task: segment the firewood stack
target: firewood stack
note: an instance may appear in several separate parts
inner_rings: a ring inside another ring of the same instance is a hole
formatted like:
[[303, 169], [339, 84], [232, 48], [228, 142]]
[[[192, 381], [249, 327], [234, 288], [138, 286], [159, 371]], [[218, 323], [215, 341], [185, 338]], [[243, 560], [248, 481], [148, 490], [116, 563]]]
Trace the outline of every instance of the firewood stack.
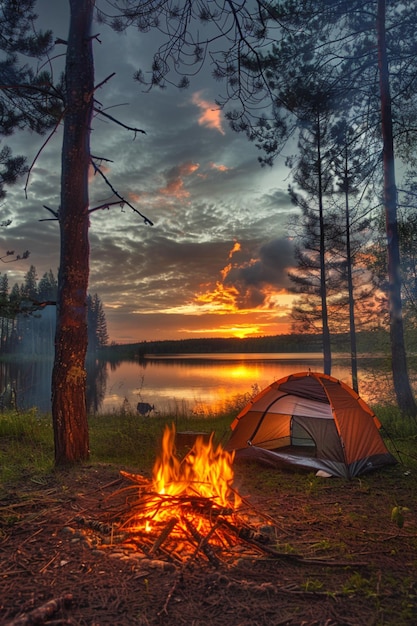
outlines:
[[[266, 555], [280, 555], [272, 546], [276, 537], [276, 529], [271, 521], [262, 516], [243, 499], [238, 511], [219, 506], [213, 498], [187, 494], [175, 495], [161, 495], [152, 491], [152, 483], [139, 475], [121, 472], [124, 477], [132, 480], [135, 484], [122, 490], [126, 495], [124, 510], [120, 511], [110, 523], [83, 518], [76, 519], [89, 544], [97, 549], [122, 551], [155, 566], [182, 566], [194, 563], [206, 563], [216, 567], [223, 563], [235, 563], [239, 558]], [[131, 494], [135, 494], [135, 499], [130, 498]]]

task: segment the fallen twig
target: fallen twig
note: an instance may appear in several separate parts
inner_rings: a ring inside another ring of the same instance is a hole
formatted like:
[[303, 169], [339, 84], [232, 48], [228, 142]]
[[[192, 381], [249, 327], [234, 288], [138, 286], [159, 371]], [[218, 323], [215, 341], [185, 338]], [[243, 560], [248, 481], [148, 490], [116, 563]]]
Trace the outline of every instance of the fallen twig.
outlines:
[[[27, 613], [24, 613], [11, 621], [5, 626], [32, 626], [36, 624], [41, 624], [47, 622], [49, 617], [53, 616], [58, 611], [62, 608], [67, 608], [71, 605], [73, 598], [72, 594], [69, 593], [49, 601], [37, 608]], [[62, 624], [72, 624], [73, 622], [69, 620], [61, 621]]]
[[164, 604], [162, 608], [157, 614], [157, 616], [159, 616], [163, 613], [168, 614], [167, 608], [170, 601], [178, 583], [178, 577], [177, 577], [174, 582], [174, 583], [170, 589]]

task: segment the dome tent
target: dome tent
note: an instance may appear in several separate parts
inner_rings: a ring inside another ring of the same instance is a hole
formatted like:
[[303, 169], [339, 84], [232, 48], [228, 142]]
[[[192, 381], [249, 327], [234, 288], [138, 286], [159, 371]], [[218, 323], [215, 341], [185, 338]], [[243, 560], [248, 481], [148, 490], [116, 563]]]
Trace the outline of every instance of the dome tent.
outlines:
[[379, 433], [380, 422], [367, 404], [346, 384], [326, 374], [311, 372], [303, 372], [289, 375], [273, 383], [262, 391], [240, 412], [231, 425], [232, 433], [225, 447], [229, 451], [236, 450], [236, 458], [253, 458], [275, 467], [296, 467], [323, 472], [328, 475], [350, 478], [383, 466], [397, 463], [395, 457], [389, 453]]

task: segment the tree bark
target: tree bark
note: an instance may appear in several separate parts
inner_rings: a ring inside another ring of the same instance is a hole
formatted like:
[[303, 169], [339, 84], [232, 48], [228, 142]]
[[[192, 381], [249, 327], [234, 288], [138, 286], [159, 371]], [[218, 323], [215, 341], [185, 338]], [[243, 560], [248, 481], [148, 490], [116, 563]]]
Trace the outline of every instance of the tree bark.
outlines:
[[55, 342], [55, 357], [52, 376], [52, 415], [53, 419], [56, 465], [66, 465], [87, 459], [89, 455], [89, 443], [86, 401], [86, 378], [85, 359], [87, 347], [87, 295], [89, 272], [89, 216], [88, 174], [90, 161], [90, 136], [94, 91], [94, 70], [91, 29], [95, 0], [70, 0], [70, 24], [66, 62], [66, 95], [62, 157], [61, 202], [59, 217], [61, 244], [58, 284], [57, 319]]
[[318, 177], [319, 222], [320, 234], [320, 292], [322, 312], [322, 334], [323, 350], [324, 374], [331, 375], [332, 360], [331, 349], [331, 340], [329, 326], [327, 302], [326, 270], [325, 251], [324, 215], [323, 200], [322, 168], [321, 145], [321, 130], [320, 113], [317, 111], [317, 155]]
[[386, 6], [385, 0], [378, 0], [377, 29], [380, 98], [381, 106], [381, 122], [383, 145], [384, 202], [386, 222], [387, 246], [387, 265], [389, 285], [390, 320], [390, 334], [392, 361], [393, 382], [399, 408], [405, 415], [416, 416], [417, 408], [410, 385], [407, 366], [402, 311], [401, 292], [400, 253], [397, 216], [397, 202], [391, 100], [388, 62], [386, 44], [385, 20]]
[[347, 277], [348, 293], [349, 319], [349, 332], [350, 340], [351, 362], [352, 387], [356, 393], [359, 393], [358, 371], [356, 332], [354, 296], [353, 277], [352, 268], [353, 264], [351, 242], [351, 229], [349, 205], [349, 178], [348, 173], [349, 169], [348, 162], [348, 147], [346, 139], [344, 149], [344, 185], [345, 207], [346, 248]]

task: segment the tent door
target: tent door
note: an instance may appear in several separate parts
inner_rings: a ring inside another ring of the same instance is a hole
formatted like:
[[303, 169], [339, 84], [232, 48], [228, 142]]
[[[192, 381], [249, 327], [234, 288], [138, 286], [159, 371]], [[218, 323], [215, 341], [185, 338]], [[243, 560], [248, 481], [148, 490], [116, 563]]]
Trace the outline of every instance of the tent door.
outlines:
[[[334, 420], [325, 418], [314, 418], [308, 417], [296, 416], [291, 419], [291, 436], [295, 438], [296, 445], [293, 440], [293, 445], [302, 446], [302, 450], [313, 452], [318, 458], [333, 461], [340, 463], [345, 463], [344, 453]], [[310, 446], [314, 445], [314, 453]]]
[[315, 442], [305, 428], [293, 417], [291, 419], [291, 445], [296, 446], [303, 446], [311, 448], [315, 448], [316, 446]]

